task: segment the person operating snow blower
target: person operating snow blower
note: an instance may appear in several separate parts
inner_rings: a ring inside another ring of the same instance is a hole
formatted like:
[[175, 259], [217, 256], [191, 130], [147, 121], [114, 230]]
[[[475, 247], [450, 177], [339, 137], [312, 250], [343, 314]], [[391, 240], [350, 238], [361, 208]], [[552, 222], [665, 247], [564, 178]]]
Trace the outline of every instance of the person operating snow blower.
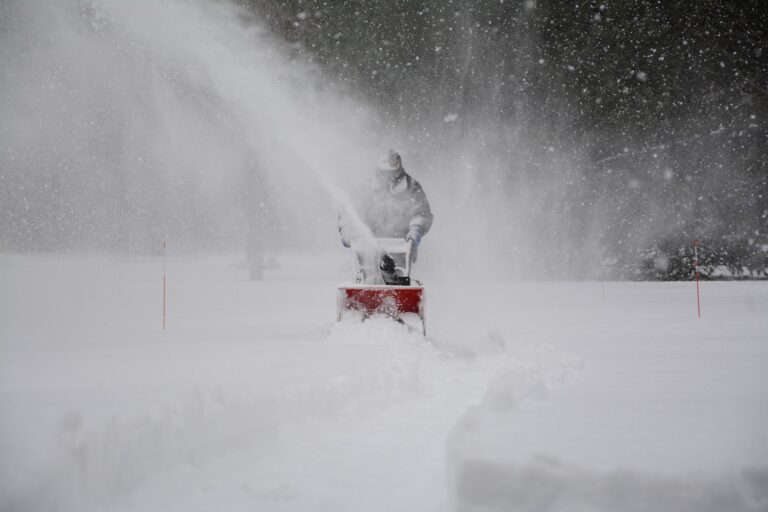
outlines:
[[371, 233], [362, 235], [350, 220], [340, 215], [339, 220], [339, 231], [343, 245], [352, 249], [355, 278], [355, 284], [343, 284], [338, 287], [337, 320], [341, 321], [346, 311], [355, 311], [362, 314], [364, 319], [373, 314], [383, 314], [406, 324], [415, 315], [420, 323], [422, 333], [426, 335], [426, 302], [424, 286], [419, 282], [411, 278], [411, 266], [416, 260], [417, 250], [422, 239], [431, 228], [433, 217], [427, 197], [421, 185], [404, 170], [400, 154], [390, 149], [388, 154], [377, 166], [370, 193], [365, 204], [362, 220]]
[[[375, 238], [399, 238], [411, 242], [410, 263], [416, 262], [418, 246], [431, 227], [434, 218], [427, 197], [420, 183], [405, 171], [400, 154], [390, 149], [387, 155], [378, 163], [364, 213], [363, 220]], [[351, 226], [340, 216], [339, 228], [342, 244], [349, 248], [355, 237]]]

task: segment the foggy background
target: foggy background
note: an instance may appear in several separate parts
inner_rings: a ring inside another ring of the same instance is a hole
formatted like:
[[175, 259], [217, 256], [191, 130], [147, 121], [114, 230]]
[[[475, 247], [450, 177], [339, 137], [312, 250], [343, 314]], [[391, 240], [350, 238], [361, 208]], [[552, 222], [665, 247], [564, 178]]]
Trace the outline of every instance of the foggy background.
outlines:
[[165, 240], [178, 252], [232, 252], [255, 246], [269, 254], [282, 251], [317, 252], [339, 247], [335, 215], [346, 204], [358, 204], [379, 157], [391, 146], [402, 152], [405, 169], [424, 185], [435, 215], [435, 225], [424, 241], [419, 264], [433, 277], [598, 278], [688, 278], [692, 240], [701, 239], [709, 272], [727, 265], [731, 276], [765, 276], [768, 265], [768, 52], [768, 11], [760, 2], [546, 1], [237, 1], [8, 1], [0, 3], [0, 249], [4, 252], [106, 252], [123, 255], [158, 254]]

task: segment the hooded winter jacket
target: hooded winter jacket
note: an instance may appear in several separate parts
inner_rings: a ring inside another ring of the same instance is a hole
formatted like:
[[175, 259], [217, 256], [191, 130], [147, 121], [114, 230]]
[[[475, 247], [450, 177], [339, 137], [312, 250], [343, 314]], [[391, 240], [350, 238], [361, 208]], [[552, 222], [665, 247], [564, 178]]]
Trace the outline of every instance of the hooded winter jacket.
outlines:
[[[432, 224], [433, 217], [427, 197], [421, 185], [401, 168], [396, 178], [392, 179], [387, 176], [376, 175], [372, 184], [372, 189], [366, 201], [363, 217], [363, 221], [370, 229], [374, 237], [381, 238], [412, 238], [417, 246], [421, 239], [429, 230]], [[347, 242], [355, 238], [351, 228], [341, 217], [339, 228], [343, 241]]]
[[424, 191], [419, 183], [403, 170], [395, 180], [376, 177], [373, 184], [373, 189], [364, 216], [364, 221], [375, 237], [413, 238], [416, 243], [428, 232], [432, 224], [433, 217], [428, 200]]

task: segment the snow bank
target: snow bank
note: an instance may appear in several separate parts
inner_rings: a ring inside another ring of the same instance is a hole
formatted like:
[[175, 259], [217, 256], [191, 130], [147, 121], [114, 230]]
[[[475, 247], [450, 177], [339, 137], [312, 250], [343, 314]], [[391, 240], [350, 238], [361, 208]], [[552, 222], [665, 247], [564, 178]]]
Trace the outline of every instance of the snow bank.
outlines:
[[[516, 358], [510, 369], [498, 372], [489, 380], [484, 396], [462, 414], [447, 441], [447, 472], [452, 506], [459, 511], [631, 511], [664, 510], [691, 511], [768, 511], [768, 440], [765, 409], [759, 404], [766, 399], [766, 319], [759, 314], [757, 304], [765, 304], [765, 287], [757, 283], [734, 285], [707, 283], [707, 315], [703, 321], [689, 322], [673, 297], [691, 292], [687, 284], [656, 286], [611, 283], [609, 292], [613, 300], [603, 304], [592, 302], [586, 307], [568, 292], [569, 284], [552, 286], [563, 295], [561, 304], [554, 304], [563, 323], [536, 323], [538, 337], [557, 339], [558, 346], [576, 346], [591, 359], [586, 363], [547, 343], [522, 352], [513, 348]], [[535, 297], [525, 285], [527, 303], [507, 307], [541, 311], [533, 303], [556, 296], [547, 292]], [[529, 336], [523, 323], [518, 328], [522, 338]], [[511, 344], [498, 336], [504, 346]]]
[[768, 469], [747, 469], [739, 473], [719, 476], [692, 474], [667, 477], [625, 470], [602, 473], [567, 464], [556, 458], [541, 456], [519, 464], [503, 464], [481, 459], [462, 459], [452, 467], [457, 510], [464, 511], [645, 511], [666, 510], [700, 512], [745, 511], [768, 511]]
[[[524, 442], [525, 436], [515, 437], [517, 416], [528, 400], [545, 400], [554, 383], [563, 383], [583, 364], [577, 359], [566, 356], [557, 357], [546, 345], [544, 351], [548, 364], [517, 362], [511, 369], [496, 374], [490, 381], [482, 401], [463, 414], [450, 434], [447, 445], [448, 461], [447, 469], [454, 508], [458, 511], [635, 511], [668, 510], [698, 512], [715, 511], [768, 511], [768, 466], [749, 467], [736, 472], [715, 470], [670, 474], [664, 471], [653, 473], [624, 469], [603, 471], [567, 462], [554, 455], [542, 453], [517, 459], [504, 456], [510, 452], [508, 444]], [[559, 429], [566, 432], [571, 426], [564, 417]], [[659, 460], [659, 466], [663, 467], [665, 461]]]

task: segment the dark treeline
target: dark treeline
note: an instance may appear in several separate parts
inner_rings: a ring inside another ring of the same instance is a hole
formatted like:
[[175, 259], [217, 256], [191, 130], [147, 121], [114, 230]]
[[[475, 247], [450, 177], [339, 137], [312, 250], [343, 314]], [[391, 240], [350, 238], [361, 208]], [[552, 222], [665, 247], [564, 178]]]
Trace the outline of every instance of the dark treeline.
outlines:
[[575, 1], [434, 0], [426, 1], [356, 0], [241, 0], [271, 30], [292, 44], [298, 57], [314, 62], [340, 87], [374, 104], [394, 130], [408, 131], [415, 145], [449, 148], [459, 140], [472, 140], [480, 149], [485, 163], [501, 171], [500, 185], [511, 193], [523, 187], [539, 190], [547, 209], [528, 212], [535, 231], [553, 234], [549, 246], [543, 242], [540, 254], [554, 253], [549, 264], [562, 276], [593, 276], [596, 266], [588, 261], [596, 247], [602, 263], [625, 277], [682, 278], [690, 273], [668, 262], [687, 258], [692, 240], [700, 238], [708, 258], [742, 275], [745, 265], [755, 275], [764, 275], [768, 266], [768, 7], [765, 3], [718, 0], [680, 2], [647, 0]]

